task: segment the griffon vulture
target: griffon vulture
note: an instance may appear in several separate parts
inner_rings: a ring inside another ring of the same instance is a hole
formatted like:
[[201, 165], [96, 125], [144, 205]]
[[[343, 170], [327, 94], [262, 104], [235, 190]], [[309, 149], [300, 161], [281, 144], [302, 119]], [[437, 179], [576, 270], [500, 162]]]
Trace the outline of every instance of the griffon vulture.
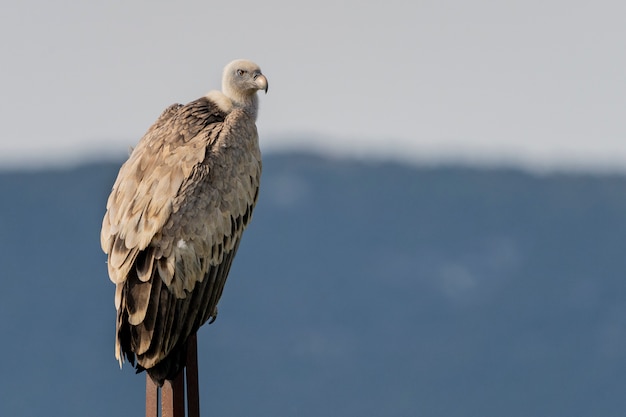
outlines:
[[250, 221], [258, 195], [261, 172], [261, 161], [256, 124], [258, 105], [257, 90], [268, 90], [268, 81], [256, 64], [246, 60], [236, 60], [226, 66], [223, 73], [222, 91], [211, 91], [207, 95], [185, 105], [175, 104], [165, 110], [142, 138], [120, 170], [108, 200], [101, 231], [101, 247], [108, 256], [108, 274], [116, 286], [115, 303], [117, 313], [115, 355], [121, 366], [125, 357], [140, 371], [144, 369], [157, 384], [162, 385], [165, 379], [173, 379], [184, 366], [186, 342], [207, 320], [214, 321], [217, 315], [217, 305], [243, 232]]

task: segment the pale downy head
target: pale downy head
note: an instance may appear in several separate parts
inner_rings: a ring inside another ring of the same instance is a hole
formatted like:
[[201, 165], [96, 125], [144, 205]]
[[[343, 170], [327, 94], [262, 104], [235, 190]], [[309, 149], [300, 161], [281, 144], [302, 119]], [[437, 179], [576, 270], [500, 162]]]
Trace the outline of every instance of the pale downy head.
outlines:
[[267, 94], [268, 84], [267, 78], [262, 73], [258, 65], [250, 61], [242, 59], [238, 59], [230, 63], [224, 68], [222, 82], [222, 92], [237, 105], [241, 106], [256, 105], [256, 92], [263, 89]]

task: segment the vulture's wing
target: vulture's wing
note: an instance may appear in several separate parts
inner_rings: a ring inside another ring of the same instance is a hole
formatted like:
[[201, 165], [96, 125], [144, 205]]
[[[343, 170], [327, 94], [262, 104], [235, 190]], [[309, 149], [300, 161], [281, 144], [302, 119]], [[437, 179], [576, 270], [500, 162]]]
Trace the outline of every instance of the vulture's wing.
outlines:
[[115, 283], [124, 281], [139, 251], [145, 249], [170, 216], [172, 211], [172, 203], [185, 179], [189, 178], [194, 167], [204, 160], [208, 137], [212, 131], [211, 127], [220, 127], [225, 115], [207, 99], [200, 99], [185, 105], [175, 104], [165, 110], [140, 141], [120, 170], [107, 203], [107, 211], [104, 218], [101, 234], [101, 247], [109, 256], [108, 269], [111, 280]]
[[[109, 274], [116, 287], [115, 305], [118, 310], [116, 356], [122, 362], [124, 354], [132, 363], [136, 354], [140, 366], [149, 370], [158, 364], [159, 369], [152, 369], [160, 380], [178, 370], [180, 358], [167, 356], [186, 341], [187, 337], [210, 317], [215, 317], [218, 302], [242, 233], [249, 220], [256, 200], [261, 167], [259, 151], [250, 153], [228, 143], [246, 140], [257, 145], [256, 128], [231, 131], [225, 120], [227, 115], [206, 97], [184, 105], [171, 105], [147, 132], [120, 171], [108, 201], [101, 234], [102, 248], [109, 256]], [[239, 138], [242, 134], [253, 137]]]

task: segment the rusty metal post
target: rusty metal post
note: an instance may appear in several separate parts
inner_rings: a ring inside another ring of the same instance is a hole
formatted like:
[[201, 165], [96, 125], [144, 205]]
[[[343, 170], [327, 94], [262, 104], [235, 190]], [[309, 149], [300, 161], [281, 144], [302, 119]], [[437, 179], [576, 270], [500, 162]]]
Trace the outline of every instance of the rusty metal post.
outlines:
[[184, 370], [181, 370], [174, 380], [166, 380], [161, 388], [161, 417], [185, 417], [185, 403], [184, 380]]
[[158, 417], [158, 412], [159, 400], [158, 391], [159, 389], [156, 383], [146, 374], [146, 417]]
[[[187, 355], [185, 368], [181, 370], [174, 380], [166, 380], [161, 388], [146, 374], [146, 417], [159, 417], [159, 401], [161, 408], [161, 417], [185, 417], [186, 411], [188, 417], [200, 417], [199, 404], [198, 362], [197, 357], [197, 336], [194, 334], [188, 338], [187, 347]], [[185, 400], [185, 388], [186, 390], [186, 403]]]
[[187, 398], [187, 409], [188, 417], [200, 417], [198, 370], [197, 345], [197, 335], [194, 333], [188, 340], [187, 360], [185, 372], [186, 374]]

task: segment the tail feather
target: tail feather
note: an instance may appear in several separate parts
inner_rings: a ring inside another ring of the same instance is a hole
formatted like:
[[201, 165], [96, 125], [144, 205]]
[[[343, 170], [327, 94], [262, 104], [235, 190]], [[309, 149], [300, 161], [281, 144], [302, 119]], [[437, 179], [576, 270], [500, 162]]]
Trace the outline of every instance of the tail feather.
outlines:
[[145, 370], [150, 377], [159, 387], [163, 386], [164, 380], [173, 380], [182, 371], [186, 364], [186, 359], [187, 345], [185, 343], [174, 348], [170, 354], [159, 362], [154, 366], [146, 370], [146, 369], [137, 364], [136, 369], [136, 373], [139, 373]]

